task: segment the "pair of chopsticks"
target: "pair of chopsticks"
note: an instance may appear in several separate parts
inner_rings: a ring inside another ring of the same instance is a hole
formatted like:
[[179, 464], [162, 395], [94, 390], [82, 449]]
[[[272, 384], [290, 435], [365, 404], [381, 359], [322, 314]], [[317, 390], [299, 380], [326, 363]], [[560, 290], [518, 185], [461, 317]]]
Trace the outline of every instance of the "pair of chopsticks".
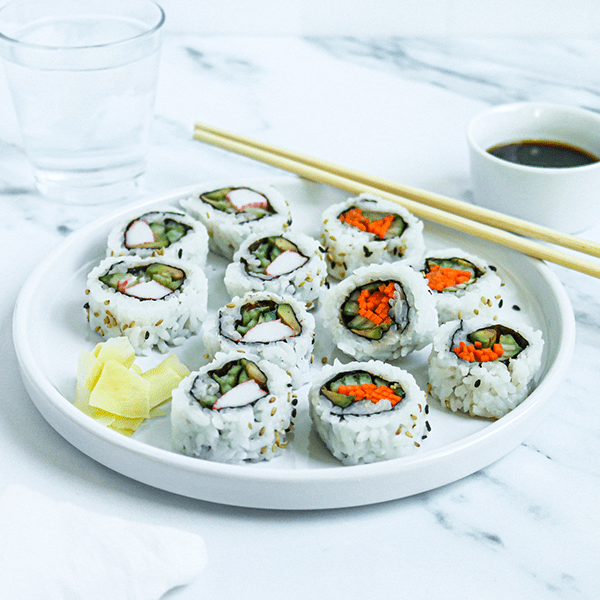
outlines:
[[417, 216], [507, 247], [538, 259], [545, 260], [600, 279], [600, 264], [538, 243], [524, 237], [531, 238], [596, 257], [600, 257], [600, 245], [577, 237], [461, 201], [403, 185], [268, 144], [196, 122], [194, 137], [199, 140], [296, 174], [313, 181], [345, 190], [353, 194], [370, 193], [396, 202]]

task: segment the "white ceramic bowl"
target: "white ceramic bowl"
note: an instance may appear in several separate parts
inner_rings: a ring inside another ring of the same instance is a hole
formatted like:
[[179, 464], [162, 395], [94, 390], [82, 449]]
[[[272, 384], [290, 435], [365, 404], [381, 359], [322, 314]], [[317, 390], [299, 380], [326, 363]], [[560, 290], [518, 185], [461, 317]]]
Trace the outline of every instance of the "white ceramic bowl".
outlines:
[[490, 147], [526, 140], [545, 140], [573, 146], [600, 157], [600, 115], [583, 109], [548, 103], [524, 102], [498, 106], [483, 112], [472, 120], [467, 129], [474, 200], [476, 204], [568, 233], [576, 233], [594, 226], [600, 216], [600, 162], [583, 166], [556, 168], [525, 166], [496, 157], [488, 152]]

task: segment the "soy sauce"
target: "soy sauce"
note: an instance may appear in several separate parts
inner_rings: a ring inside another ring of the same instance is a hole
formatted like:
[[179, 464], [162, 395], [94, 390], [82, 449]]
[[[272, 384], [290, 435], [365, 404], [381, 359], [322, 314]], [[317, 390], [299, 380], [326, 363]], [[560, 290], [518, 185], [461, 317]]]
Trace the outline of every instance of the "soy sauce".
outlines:
[[582, 166], [599, 162], [600, 158], [584, 150], [565, 143], [543, 140], [523, 140], [518, 142], [494, 146], [486, 151], [501, 159], [521, 165], [546, 168], [564, 168]]

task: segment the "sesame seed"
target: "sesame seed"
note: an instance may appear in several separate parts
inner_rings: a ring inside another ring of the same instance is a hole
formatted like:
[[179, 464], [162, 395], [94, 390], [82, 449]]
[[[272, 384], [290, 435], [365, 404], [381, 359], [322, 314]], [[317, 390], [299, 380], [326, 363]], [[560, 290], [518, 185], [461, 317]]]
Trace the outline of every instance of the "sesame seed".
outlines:
[[105, 300], [104, 303], [105, 305], [109, 305], [110, 304], [110, 300]]
[[86, 295], [89, 295], [91, 293], [89, 289], [86, 289], [85, 292]]
[[265, 435], [264, 434], [266, 430], [267, 429], [263, 426], [259, 432], [259, 436]]
[[274, 406], [271, 411], [271, 416], [274, 416], [277, 410], [276, 406], [275, 408]]
[[400, 435], [401, 431], [402, 431], [402, 427], [400, 426], [396, 432], [395, 435]]
[[262, 448], [261, 449], [260, 453], [263, 454], [267, 451], [268, 447], [267, 449], [267, 446], [265, 446]]
[[155, 326], [157, 327], [161, 325], [163, 323], [163, 319], [161, 319], [157, 322], [156, 322]]
[[276, 401], [276, 397], [272, 396], [274, 397], [272, 397], [269, 399], [269, 403], [274, 403]]
[[328, 361], [327, 357], [323, 357], [321, 362], [323, 363], [321, 364], [326, 364]]
[[412, 438], [413, 438], [413, 436], [411, 432], [407, 430], [405, 433], [406, 436]]

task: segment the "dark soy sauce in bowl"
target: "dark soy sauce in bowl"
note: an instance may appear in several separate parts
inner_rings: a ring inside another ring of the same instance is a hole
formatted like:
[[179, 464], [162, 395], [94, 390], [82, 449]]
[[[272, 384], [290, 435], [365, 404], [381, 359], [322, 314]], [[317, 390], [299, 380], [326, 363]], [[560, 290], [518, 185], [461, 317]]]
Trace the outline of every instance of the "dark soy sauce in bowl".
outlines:
[[523, 140], [517, 142], [493, 146], [487, 150], [491, 154], [501, 159], [514, 163], [526, 166], [549, 168], [563, 168], [583, 166], [599, 162], [600, 158], [586, 151], [566, 143], [543, 140]]

